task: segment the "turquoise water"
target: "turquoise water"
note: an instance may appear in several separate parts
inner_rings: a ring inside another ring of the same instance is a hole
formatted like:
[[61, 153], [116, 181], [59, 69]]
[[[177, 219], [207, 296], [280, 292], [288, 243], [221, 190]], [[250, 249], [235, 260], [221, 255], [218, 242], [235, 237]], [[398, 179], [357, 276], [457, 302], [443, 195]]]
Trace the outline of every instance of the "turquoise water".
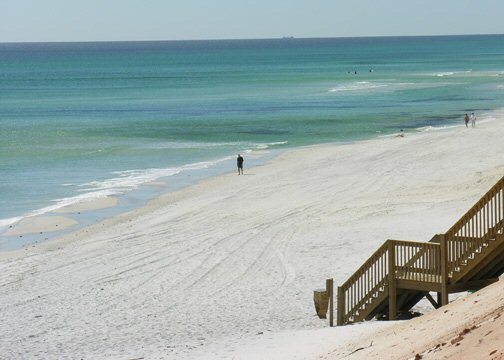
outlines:
[[79, 198], [126, 194], [148, 182], [162, 178], [167, 182], [186, 172], [196, 172], [202, 177], [221, 171], [234, 171], [236, 153], [249, 153], [256, 150], [274, 150], [329, 142], [352, 141], [395, 133], [401, 128], [407, 131], [420, 131], [462, 123], [463, 113], [473, 111], [478, 114], [502, 107], [504, 96], [504, 35], [488, 36], [328, 39], [289, 39], [265, 40], [161, 42], [0, 44], [0, 226], [6, 226], [30, 214], [41, 213], [74, 201]]

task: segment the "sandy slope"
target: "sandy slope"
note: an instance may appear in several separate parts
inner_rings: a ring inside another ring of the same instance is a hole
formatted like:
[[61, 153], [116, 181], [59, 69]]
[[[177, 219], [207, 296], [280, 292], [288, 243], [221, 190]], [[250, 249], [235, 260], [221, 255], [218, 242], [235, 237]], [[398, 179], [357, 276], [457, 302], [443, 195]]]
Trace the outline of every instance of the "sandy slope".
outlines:
[[322, 359], [347, 359], [352, 360], [363, 359], [414, 359], [415, 357], [423, 359], [487, 359], [491, 360], [504, 359], [504, 278], [499, 282], [457, 301], [423, 316], [409, 321], [397, 322], [396, 325], [377, 332], [364, 339], [356, 339], [345, 346], [332, 351]]
[[[244, 344], [263, 344], [261, 334], [276, 339], [292, 336], [292, 331], [325, 328], [328, 324], [314, 316], [312, 290], [324, 286], [326, 277], [334, 277], [335, 283], [342, 283], [386, 238], [428, 240], [436, 233], [444, 231], [503, 174], [504, 124], [502, 113], [494, 113], [495, 121], [480, 124], [476, 129], [457, 128], [397, 138], [382, 139], [347, 145], [311, 147], [286, 153], [269, 164], [246, 171], [246, 176], [228, 175], [204, 181], [181, 191], [163, 196], [142, 209], [82, 230], [60, 239], [4, 256], [0, 264], [0, 358], [170, 358], [250, 358], [250, 352], [244, 353]], [[278, 358], [281, 347], [262, 358]], [[305, 357], [299, 349], [299, 358]]]

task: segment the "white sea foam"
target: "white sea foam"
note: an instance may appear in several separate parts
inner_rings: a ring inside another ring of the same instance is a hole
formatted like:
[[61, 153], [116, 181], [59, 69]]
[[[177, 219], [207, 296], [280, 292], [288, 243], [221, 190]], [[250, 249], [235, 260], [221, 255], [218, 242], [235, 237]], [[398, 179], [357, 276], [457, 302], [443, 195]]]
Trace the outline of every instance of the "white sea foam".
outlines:
[[377, 89], [384, 89], [388, 90], [393, 91], [400, 89], [419, 87], [425, 87], [425, 84], [420, 84], [412, 82], [405, 82], [383, 81], [374, 82], [364, 81], [359, 81], [339, 85], [328, 90], [328, 92], [333, 93], [337, 93], [357, 91], [371, 91]]
[[416, 83], [412, 82], [397, 82], [399, 83], [395, 83], [392, 85], [399, 86], [412, 86], [417, 85]]
[[280, 145], [284, 145], [288, 143], [288, 141], [281, 141], [279, 142], [274, 142], [261, 144], [257, 144], [256, 147], [258, 149], [259, 149], [263, 150], [271, 147]]
[[381, 83], [374, 83], [366, 81], [357, 81], [359, 82], [354, 82], [340, 85], [333, 88], [328, 91], [333, 93], [336, 92], [357, 91], [361, 91], [370, 90], [378, 88], [381, 88], [389, 86], [389, 84]]
[[80, 185], [80, 192], [84, 192], [92, 194], [98, 191], [103, 191], [108, 194], [105, 196], [116, 195], [120, 195], [125, 192], [137, 189], [140, 186], [156, 180], [163, 177], [170, 177], [178, 174], [184, 171], [193, 170], [201, 170], [217, 164], [223, 161], [230, 159], [230, 157], [226, 157], [218, 160], [202, 162], [184, 165], [180, 167], [164, 168], [136, 169], [113, 172], [117, 177], [101, 181], [93, 181]]
[[443, 130], [447, 129], [454, 128], [462, 126], [463, 125], [445, 125], [443, 126], [427, 126], [416, 128], [415, 130], [419, 132], [426, 132]]
[[[227, 156], [211, 161], [206, 161], [188, 164], [179, 167], [161, 168], [135, 169], [112, 172], [113, 177], [105, 180], [88, 182], [78, 185], [80, 194], [70, 197], [53, 200], [51, 205], [32, 211], [22, 216], [0, 219], [0, 231], [5, 228], [18, 222], [25, 218], [37, 216], [49, 213], [58, 209], [81, 202], [84, 202], [111, 196], [119, 196], [137, 189], [141, 186], [157, 180], [161, 178], [170, 177], [185, 171], [198, 170], [202, 170], [226, 161], [234, 160], [234, 156]], [[257, 149], [261, 149], [279, 145], [288, 144], [288, 140], [263, 144], [249, 145], [251, 147]], [[239, 151], [243, 154], [250, 154], [255, 150], [249, 149]], [[73, 186], [74, 184], [65, 183], [60, 186]], [[232, 145], [230, 142], [221, 145]], [[243, 143], [237, 143], [236, 144], [243, 145]], [[215, 142], [213, 145], [218, 146]]]
[[0, 229], [3, 229], [1, 228], [6, 227], [16, 223], [23, 219], [23, 217], [11, 217], [13, 218], [0, 219]]
[[[445, 125], [443, 126], [427, 126], [415, 128], [416, 132], [427, 132], [436, 131], [454, 128], [459, 127], [464, 125]], [[380, 135], [379, 138], [387, 138], [396, 137], [400, 134], [398, 133], [394, 133], [392, 134]]]
[[451, 76], [459, 74], [468, 74], [473, 72], [472, 68], [468, 70], [462, 71], [452, 71], [440, 72], [432, 74], [430, 75], [434, 76], [439, 77]]
[[4, 228], [11, 225], [15, 224], [22, 220], [26, 218], [47, 214], [48, 213], [59, 209], [68, 205], [71, 205], [83, 201], [91, 201], [91, 200], [105, 197], [116, 194], [112, 191], [98, 191], [89, 193], [77, 195], [72, 197], [55, 200], [53, 204], [33, 211], [22, 216], [3, 219], [0, 219], [0, 229]]
[[[69, 205], [111, 196], [117, 196], [136, 189], [143, 185], [154, 181], [160, 178], [173, 176], [184, 171], [197, 170], [205, 169], [222, 162], [232, 160], [233, 156], [228, 156], [216, 160], [189, 164], [178, 167], [164, 168], [137, 169], [113, 172], [114, 177], [101, 181], [93, 181], [79, 185], [79, 190], [80, 194], [70, 197], [53, 200], [53, 204], [33, 211], [28, 213], [23, 216], [0, 219], [0, 229], [14, 224], [25, 218], [37, 216], [49, 213]], [[68, 186], [71, 184], [62, 184], [62, 186]], [[247, 153], [247, 150], [242, 152]]]
[[288, 143], [288, 141], [280, 141], [278, 142], [272, 142], [267, 144], [271, 146], [279, 145], [283, 145]]
[[433, 74], [438, 77], [451, 76], [455, 74], [455, 72], [441, 72], [439, 73]]
[[170, 142], [163, 142], [147, 144], [142, 144], [140, 148], [155, 149], [198, 149], [213, 148], [234, 146], [238, 146], [243, 145], [243, 143], [237, 142], [225, 142], [221, 143], [213, 142], [205, 143], [207, 142], [182, 142], [172, 141]]

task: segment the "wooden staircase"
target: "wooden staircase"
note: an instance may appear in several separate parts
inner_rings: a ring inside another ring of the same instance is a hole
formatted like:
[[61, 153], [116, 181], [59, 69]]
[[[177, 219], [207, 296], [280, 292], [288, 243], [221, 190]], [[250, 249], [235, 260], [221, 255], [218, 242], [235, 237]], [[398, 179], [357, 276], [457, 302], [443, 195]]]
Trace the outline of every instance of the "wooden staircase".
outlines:
[[[429, 242], [423, 242], [399, 240], [387, 240], [347, 281], [337, 288], [337, 326], [384, 316], [392, 321], [398, 314], [406, 313], [425, 296], [435, 308], [448, 304], [448, 294], [470, 290], [476, 290], [496, 281], [504, 271], [504, 176], [458, 221], [444, 234], [435, 235]], [[327, 291], [329, 295], [330, 325], [333, 326], [333, 315], [334, 311], [332, 281]], [[429, 292], [437, 292], [436, 301]]]

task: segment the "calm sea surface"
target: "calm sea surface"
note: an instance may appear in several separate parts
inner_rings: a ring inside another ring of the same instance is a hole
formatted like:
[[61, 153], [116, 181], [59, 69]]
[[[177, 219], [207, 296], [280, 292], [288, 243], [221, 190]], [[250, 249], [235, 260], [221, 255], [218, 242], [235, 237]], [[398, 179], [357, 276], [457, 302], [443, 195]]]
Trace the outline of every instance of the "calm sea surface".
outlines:
[[471, 111], [480, 114], [504, 106], [504, 36], [463, 36], [459, 37], [362, 38], [348, 39], [294, 39], [225, 41], [82, 43], [0, 44], [0, 229], [28, 215], [42, 213], [75, 201], [79, 198], [126, 194], [160, 178], [169, 184], [171, 178], [189, 172], [205, 177], [220, 171], [234, 171], [236, 153], [245, 153], [245, 161], [256, 150], [270, 151], [319, 143], [353, 141], [396, 133], [400, 128], [414, 132], [461, 124], [463, 113]]

